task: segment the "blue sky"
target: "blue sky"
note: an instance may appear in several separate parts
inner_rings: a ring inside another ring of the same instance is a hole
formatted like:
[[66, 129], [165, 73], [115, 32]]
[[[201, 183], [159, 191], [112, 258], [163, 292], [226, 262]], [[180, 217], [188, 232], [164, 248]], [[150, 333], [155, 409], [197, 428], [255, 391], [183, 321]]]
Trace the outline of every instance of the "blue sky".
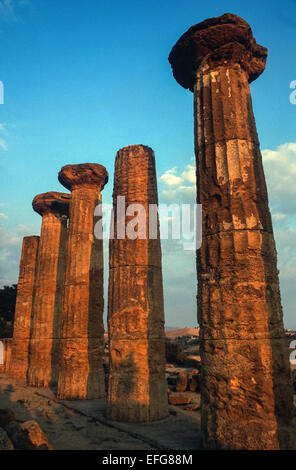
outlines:
[[[39, 233], [41, 218], [31, 210], [31, 201], [36, 194], [51, 190], [64, 191], [56, 178], [61, 166], [71, 163], [96, 162], [105, 165], [110, 175], [110, 181], [103, 193], [104, 202], [111, 202], [115, 153], [122, 146], [142, 143], [155, 149], [160, 199], [164, 202], [169, 199], [167, 191], [176, 190], [176, 201], [184, 201], [184, 192], [168, 183], [167, 174], [174, 174], [191, 192], [193, 201], [193, 115], [192, 94], [179, 86], [173, 78], [167, 58], [176, 41], [190, 26], [207, 18], [229, 12], [240, 15], [251, 24], [257, 42], [269, 49], [266, 71], [251, 86], [255, 116], [263, 155], [278, 251], [283, 306], [286, 326], [296, 328], [295, 296], [296, 258], [295, 238], [296, 234], [296, 106], [289, 102], [289, 83], [296, 78], [294, 1], [252, 1], [247, 2], [227, 1], [159, 1], [42, 0], [0, 0], [0, 79], [4, 84], [4, 104], [0, 105], [0, 167], [1, 181], [0, 204], [0, 284], [17, 282], [21, 240], [24, 235]], [[163, 244], [163, 266], [167, 326], [196, 326], [196, 281], [194, 253], [175, 250]]]

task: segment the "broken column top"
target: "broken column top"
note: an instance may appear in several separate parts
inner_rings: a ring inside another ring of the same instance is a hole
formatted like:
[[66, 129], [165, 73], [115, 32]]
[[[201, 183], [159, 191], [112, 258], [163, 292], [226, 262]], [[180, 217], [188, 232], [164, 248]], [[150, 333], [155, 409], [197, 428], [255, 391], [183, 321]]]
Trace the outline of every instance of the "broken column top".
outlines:
[[146, 151], [148, 153], [154, 153], [152, 149], [148, 146], [140, 144], [135, 144], [127, 146], [126, 146], [120, 149], [118, 152], [119, 153], [128, 152], [126, 153], [133, 152], [134, 155], [139, 155], [137, 156], [145, 155]]
[[187, 32], [182, 35], [173, 48], [169, 56], [169, 61], [172, 67], [174, 77], [181, 86], [192, 91], [197, 70], [204, 61], [210, 68], [214, 68], [218, 65], [233, 64], [239, 64], [247, 73], [249, 82], [253, 81], [264, 71], [267, 55], [267, 49], [257, 44], [248, 23], [237, 15], [227, 13], [222, 16], [208, 19], [191, 27]]
[[115, 197], [123, 195], [125, 196], [127, 201], [135, 203], [138, 202], [157, 203], [157, 188], [155, 162], [155, 158], [154, 151], [148, 146], [138, 144], [136, 145], [131, 145], [121, 148], [117, 153], [115, 163], [114, 185], [113, 196]]
[[72, 195], [64, 193], [56, 192], [49, 192], [43, 193], [38, 195], [33, 199], [32, 204], [34, 210], [42, 216], [47, 213], [54, 212], [52, 213], [57, 213], [61, 215], [68, 215], [69, 211], [69, 204], [71, 196]]
[[97, 187], [101, 191], [107, 183], [109, 178], [108, 172], [105, 167], [99, 164], [91, 163], [84, 163], [80, 164], [66, 165], [62, 167], [59, 173], [58, 178], [61, 184], [67, 188], [67, 189], [72, 190], [76, 187], [80, 186]]
[[155, 166], [155, 158], [154, 151], [148, 146], [140, 144], [136, 144], [134, 145], [130, 145], [122, 148], [117, 152], [116, 157], [116, 162], [121, 161], [123, 165], [130, 164], [128, 165], [132, 166], [137, 162], [136, 164], [139, 165], [141, 164], [141, 160], [146, 161]]

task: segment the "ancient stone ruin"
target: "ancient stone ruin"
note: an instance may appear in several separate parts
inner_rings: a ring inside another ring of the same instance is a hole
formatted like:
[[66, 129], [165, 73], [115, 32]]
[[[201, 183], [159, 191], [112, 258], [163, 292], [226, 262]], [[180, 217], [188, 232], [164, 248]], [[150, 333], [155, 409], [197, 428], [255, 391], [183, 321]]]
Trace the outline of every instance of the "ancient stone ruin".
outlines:
[[[109, 356], [110, 364], [107, 406], [107, 416], [114, 421], [147, 422], [163, 418], [168, 415], [167, 383], [165, 377], [165, 350], [163, 293], [160, 243], [158, 221], [154, 238], [149, 238], [149, 204], [158, 204], [155, 159], [152, 149], [141, 145], [132, 145], [119, 150], [116, 157], [113, 198], [114, 222], [114, 237], [110, 239], [109, 252], [109, 293], [108, 312]], [[138, 234], [138, 238], [132, 239], [127, 234], [128, 226], [136, 214], [139, 219], [144, 216], [144, 224], [139, 220], [135, 230]], [[121, 197], [125, 197], [125, 209], [119, 206]], [[126, 209], [130, 217], [124, 218]]]
[[13, 338], [4, 338], [0, 340], [0, 373], [8, 373], [9, 375], [10, 363], [11, 354]]
[[[202, 245], [196, 256], [198, 287], [198, 318], [200, 333], [202, 369], [193, 371], [189, 382], [187, 373], [179, 374], [175, 394], [170, 394], [170, 404], [191, 403], [187, 391], [201, 389], [201, 418], [202, 444], [204, 449], [295, 449], [292, 427], [293, 393], [287, 347], [284, 331], [277, 266], [277, 258], [261, 156], [249, 86], [265, 69], [267, 50], [256, 43], [249, 25], [237, 15], [225, 14], [193, 26], [178, 40], [169, 57], [175, 79], [183, 87], [194, 93], [195, 144], [197, 184], [197, 203], [203, 207]], [[41, 235], [23, 238], [15, 314], [13, 339], [1, 344], [1, 355], [5, 354], [5, 364], [0, 365], [0, 373], [8, 370], [11, 377], [24, 380], [33, 387], [57, 387], [57, 397], [62, 400], [105, 398], [104, 345], [103, 240], [94, 232], [102, 201], [101, 192], [109, 179], [105, 166], [93, 163], [62, 166], [58, 179], [72, 194], [49, 192], [34, 197], [32, 208], [42, 216]], [[161, 249], [157, 209], [158, 201], [154, 151], [140, 144], [120, 149], [116, 154], [113, 199], [113, 217], [109, 247], [108, 332], [109, 340], [109, 371], [106, 415], [111, 421], [150, 422], [168, 417], [168, 393], [165, 375], [165, 339]], [[32, 421], [22, 425], [12, 421], [9, 438], [15, 433], [24, 437], [29, 447], [38, 448], [42, 445], [53, 448]], [[16, 449], [25, 444], [14, 443]]]
[[23, 239], [21, 258], [20, 263], [18, 285], [15, 311], [14, 328], [10, 363], [9, 368], [9, 373], [13, 378], [26, 380], [28, 371], [29, 361], [29, 352], [32, 323], [32, 313], [35, 285], [35, 279], [39, 240], [39, 236], [28, 236]]
[[105, 380], [102, 359], [104, 348], [104, 337], [103, 314], [104, 303], [103, 288], [103, 240], [94, 237], [94, 215], [95, 207], [101, 203], [101, 192], [108, 180], [108, 174], [104, 166], [97, 164], [86, 163], [75, 165], [65, 165], [59, 173], [59, 180], [71, 193], [69, 212], [69, 225], [66, 252], [66, 268], [64, 286], [64, 294], [61, 324], [61, 348], [60, 369], [58, 383], [58, 399], [81, 399], [102, 398], [105, 394]]
[[203, 205], [203, 237], [201, 249], [197, 254], [198, 296], [198, 320], [200, 327], [202, 368], [201, 389], [203, 447], [211, 449], [274, 449], [289, 447], [289, 427], [293, 410], [289, 362], [284, 334], [275, 245], [259, 144], [253, 112], [249, 84], [263, 72], [268, 51], [256, 43], [249, 25], [236, 15], [226, 14], [193, 26], [179, 39], [169, 56], [175, 78], [180, 85], [194, 92], [195, 146], [197, 174], [197, 202]]
[[45, 387], [57, 385], [59, 368], [60, 324], [63, 294], [65, 266], [65, 249], [67, 237], [67, 224], [69, 208], [70, 195], [56, 192], [49, 192], [35, 196], [32, 205], [34, 210], [42, 216], [42, 221], [36, 273], [35, 284], [35, 294], [33, 304], [33, 312], [28, 379], [29, 386]]

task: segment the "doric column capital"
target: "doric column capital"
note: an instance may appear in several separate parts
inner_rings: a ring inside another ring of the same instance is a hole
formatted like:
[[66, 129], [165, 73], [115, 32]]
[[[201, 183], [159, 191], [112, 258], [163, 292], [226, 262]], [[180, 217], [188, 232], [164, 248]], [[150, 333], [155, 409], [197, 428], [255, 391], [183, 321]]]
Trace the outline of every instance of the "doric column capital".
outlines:
[[201, 66], [207, 65], [210, 70], [214, 70], [218, 65], [232, 66], [230, 65], [238, 64], [246, 71], [249, 83], [256, 79], [264, 70], [267, 56], [267, 49], [257, 44], [248, 23], [238, 16], [228, 13], [218, 17], [209, 19], [193, 26], [185, 33], [181, 37], [174, 46], [169, 56], [169, 61], [172, 67], [174, 77], [179, 84], [187, 89], [193, 90], [196, 73]]
[[62, 167], [59, 173], [58, 178], [61, 184], [71, 191], [75, 189], [80, 186], [89, 187], [94, 187], [101, 191], [107, 183], [109, 176], [107, 171], [105, 167], [99, 164], [91, 163], [85, 163], [81, 164], [67, 165]]
[[49, 192], [43, 193], [38, 195], [33, 199], [32, 204], [33, 209], [42, 216], [46, 214], [51, 213], [68, 216], [69, 210], [69, 204], [71, 196], [72, 195], [64, 193], [56, 192]]

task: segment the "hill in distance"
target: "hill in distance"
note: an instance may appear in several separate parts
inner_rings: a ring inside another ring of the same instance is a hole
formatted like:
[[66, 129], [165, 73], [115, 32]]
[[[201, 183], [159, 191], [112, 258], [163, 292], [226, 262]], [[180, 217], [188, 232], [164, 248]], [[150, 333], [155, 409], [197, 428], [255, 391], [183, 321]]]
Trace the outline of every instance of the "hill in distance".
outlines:
[[184, 328], [174, 329], [170, 329], [166, 328], [166, 332], [165, 333], [167, 338], [172, 339], [174, 339], [178, 337], [190, 336], [194, 336], [199, 337], [199, 328], [190, 328], [186, 327]]

